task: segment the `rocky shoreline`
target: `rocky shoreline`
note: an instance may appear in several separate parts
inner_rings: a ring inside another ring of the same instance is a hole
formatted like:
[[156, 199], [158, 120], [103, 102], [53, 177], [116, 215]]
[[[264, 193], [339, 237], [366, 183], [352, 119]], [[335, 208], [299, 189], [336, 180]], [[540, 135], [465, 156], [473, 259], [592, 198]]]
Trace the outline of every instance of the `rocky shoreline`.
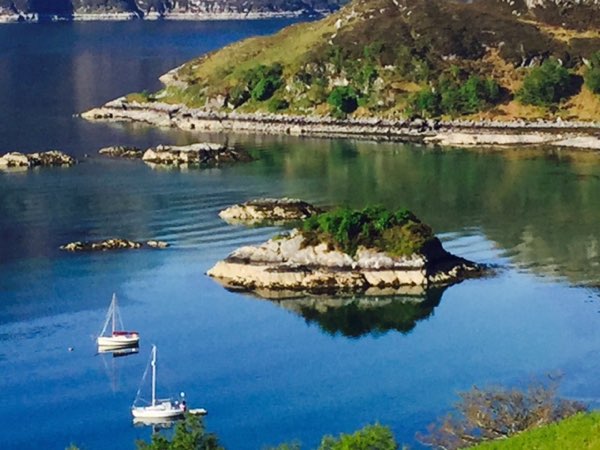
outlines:
[[566, 121], [561, 120], [528, 122], [520, 120], [507, 122], [488, 120], [457, 120], [447, 121], [418, 119], [392, 120], [374, 118], [358, 119], [339, 119], [317, 116], [299, 116], [276, 114], [252, 114], [216, 112], [157, 102], [141, 103], [129, 102], [123, 97], [112, 101], [101, 107], [81, 113], [82, 118], [92, 121], [125, 122], [138, 122], [159, 127], [167, 127], [210, 132], [228, 132], [330, 137], [345, 137], [400, 141], [409, 141], [444, 146], [488, 146], [492, 147], [545, 146], [579, 149], [600, 150], [600, 122]]
[[135, 12], [76, 12], [71, 15], [27, 13], [20, 13], [0, 14], [0, 24], [20, 23], [61, 22], [119, 21], [142, 20], [197, 21], [222, 21], [297, 18], [304, 16], [310, 17], [323, 15], [330, 11], [316, 11], [312, 14], [302, 10], [295, 11], [245, 11], [235, 12], [231, 11], [211, 12], [173, 12], [159, 13], [153, 12], [142, 14]]

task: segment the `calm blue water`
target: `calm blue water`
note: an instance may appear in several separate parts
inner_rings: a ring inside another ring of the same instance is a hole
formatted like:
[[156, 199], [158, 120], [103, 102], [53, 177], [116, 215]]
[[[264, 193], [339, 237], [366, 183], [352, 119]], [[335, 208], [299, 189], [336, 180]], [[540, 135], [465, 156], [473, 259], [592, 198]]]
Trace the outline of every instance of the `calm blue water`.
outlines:
[[[12, 149], [29, 151], [57, 147], [88, 158], [74, 168], [0, 173], [0, 447], [9, 449], [64, 448], [73, 442], [86, 449], [134, 449], [134, 439], [148, 439], [152, 430], [132, 427], [129, 410], [147, 361], [151, 342], [159, 347], [159, 394], [186, 392], [191, 405], [208, 408], [207, 426], [230, 449], [254, 449], [298, 439], [311, 449], [323, 435], [351, 431], [375, 420], [391, 426], [399, 440], [414, 445], [414, 435], [450, 408], [460, 390], [492, 384], [520, 385], [551, 372], [563, 372], [562, 394], [596, 403], [600, 395], [600, 304], [598, 300], [600, 159], [596, 154], [552, 154], [515, 151], [484, 153], [464, 150], [442, 151], [395, 144], [251, 136], [228, 136], [253, 150], [260, 158], [253, 163], [202, 171], [154, 170], [137, 161], [110, 161], [93, 157], [98, 148], [115, 143], [140, 145], [226, 138], [129, 126], [88, 124], [70, 115], [132, 90], [157, 87], [155, 77], [193, 56], [247, 35], [274, 31], [286, 22], [65, 24], [0, 27], [0, 152]], [[422, 297], [379, 300], [272, 302], [224, 290], [203, 273], [238, 246], [264, 240], [275, 230], [232, 227], [218, 220], [217, 211], [233, 203], [264, 195], [298, 196], [321, 205], [381, 203], [390, 207], [408, 206], [436, 229], [451, 252], [500, 267], [496, 277], [468, 281]], [[98, 334], [113, 291], [119, 296], [126, 325], [143, 333], [140, 354], [116, 359], [95, 353], [94, 334]], [[57, 247], [70, 240], [112, 237], [168, 240], [173, 246], [165, 251], [137, 251], [100, 254], [64, 254]]]

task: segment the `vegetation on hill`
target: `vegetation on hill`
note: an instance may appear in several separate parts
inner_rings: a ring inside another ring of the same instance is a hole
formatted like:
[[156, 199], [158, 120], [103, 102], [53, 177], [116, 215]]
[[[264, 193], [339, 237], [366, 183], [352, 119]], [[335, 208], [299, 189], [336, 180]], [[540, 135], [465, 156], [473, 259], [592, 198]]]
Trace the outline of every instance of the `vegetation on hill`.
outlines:
[[[141, 100], [157, 100], [225, 111], [268, 112], [346, 116], [404, 117], [414, 115], [455, 117], [476, 115], [499, 118], [554, 116], [592, 119], [600, 104], [600, 97], [589, 93], [600, 90], [598, 58], [593, 57], [600, 48], [600, 6], [591, 3], [559, 5], [553, 0], [544, 0], [544, 5], [529, 7], [524, 1], [480, 0], [469, 2], [454, 0], [354, 0], [337, 12], [319, 21], [290, 26], [274, 36], [247, 39], [201, 57], [182, 66], [164, 90]], [[586, 79], [586, 87], [582, 87], [582, 76]], [[588, 12], [584, 21], [582, 11]]]
[[435, 238], [431, 228], [420, 221], [416, 216], [406, 209], [391, 211], [379, 206], [367, 207], [361, 210], [355, 210], [348, 208], [339, 208], [309, 217], [302, 223], [302, 232], [308, 244], [325, 242], [351, 255], [355, 254], [359, 246], [378, 249], [395, 256], [407, 256], [419, 251], [428, 242]]
[[548, 425], [522, 433], [509, 439], [483, 443], [471, 448], [475, 450], [524, 450], [528, 449], [543, 450], [569, 449], [578, 450], [592, 450], [600, 448], [600, 413], [594, 412], [587, 414], [581, 413], [557, 423]]

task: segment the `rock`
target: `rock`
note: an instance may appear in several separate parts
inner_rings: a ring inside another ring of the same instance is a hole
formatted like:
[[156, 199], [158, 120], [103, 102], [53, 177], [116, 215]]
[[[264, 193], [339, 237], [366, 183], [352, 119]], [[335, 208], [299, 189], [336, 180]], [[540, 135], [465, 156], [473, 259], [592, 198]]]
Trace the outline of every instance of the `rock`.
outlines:
[[305, 219], [312, 215], [320, 213], [320, 209], [304, 201], [298, 199], [284, 198], [279, 199], [267, 198], [262, 198], [231, 206], [220, 212], [219, 216], [228, 223], [242, 223], [250, 225], [261, 224], [282, 224], [286, 222], [296, 221]]
[[25, 154], [17, 152], [12, 152], [4, 154], [0, 159], [0, 168], [13, 167], [32, 167], [41, 166], [45, 167], [54, 166], [70, 166], [75, 164], [76, 160], [72, 157], [60, 151], [52, 150], [53, 151], [40, 152]]
[[190, 165], [215, 166], [221, 163], [240, 161], [249, 161], [252, 159], [248, 153], [230, 148], [223, 144], [203, 143], [199, 143], [186, 146], [174, 146], [162, 145], [146, 150], [141, 159], [146, 162], [161, 165]]
[[[61, 251], [62, 250], [74, 252], [79, 251], [104, 251], [111, 250], [134, 249], [138, 249], [143, 247], [144, 243], [118, 238], [111, 238], [100, 241], [76, 241], [60, 246]], [[169, 246], [166, 242], [150, 240], [145, 245], [152, 248], [164, 249]]]
[[163, 249], [169, 247], [169, 245], [167, 242], [154, 240], [151, 240], [146, 242], [146, 245], [153, 248]]
[[112, 146], [103, 148], [98, 151], [99, 154], [106, 156], [118, 158], [135, 159], [141, 159], [143, 154], [142, 150], [136, 147], [124, 146]]
[[375, 249], [360, 247], [354, 256], [335, 249], [324, 243], [309, 244], [301, 232], [294, 230], [287, 236], [274, 238], [260, 245], [240, 247], [208, 271], [208, 275], [216, 279], [228, 288], [254, 291], [258, 296], [262, 291], [269, 292], [277, 291], [286, 292], [287, 297], [315, 294], [348, 292], [369, 294], [369, 288], [378, 288], [378, 293], [385, 288], [397, 289], [403, 286], [419, 286], [425, 288], [435, 285], [444, 285], [460, 281], [465, 278], [480, 275], [484, 271], [481, 266], [446, 252], [437, 238], [426, 243], [418, 253], [401, 257], [393, 256]]

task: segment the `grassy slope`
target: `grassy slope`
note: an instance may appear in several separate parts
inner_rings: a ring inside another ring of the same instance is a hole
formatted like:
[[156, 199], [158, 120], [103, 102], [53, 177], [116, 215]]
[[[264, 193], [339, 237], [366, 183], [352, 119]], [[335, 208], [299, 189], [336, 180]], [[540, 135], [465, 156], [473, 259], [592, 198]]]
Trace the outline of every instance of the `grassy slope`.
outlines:
[[[306, 101], [308, 86], [298, 86], [293, 77], [312, 64], [312, 71], [326, 78], [329, 92], [337, 79], [347, 77], [347, 73], [334, 70], [332, 52], [339, 51], [344, 64], [364, 62], [364, 47], [376, 43], [382, 48], [375, 59], [380, 88], [371, 88], [372, 100], [356, 111], [354, 115], [402, 116], [410, 93], [428, 84], [427, 78], [415, 79], [414, 68], [408, 71], [399, 69], [403, 62], [398, 55], [403, 50], [409, 52], [413, 61], [425, 62], [432, 79], [455, 64], [470, 73], [492, 76], [510, 93], [503, 102], [492, 110], [475, 116], [503, 119], [560, 116], [567, 119], [591, 119], [600, 117], [600, 98], [585, 89], [562, 104], [557, 111], [523, 106], [514, 101], [510, 94], [517, 90], [528, 69], [518, 67], [542, 57], [554, 56], [566, 62], [574, 73], [582, 73], [582, 60], [600, 48], [600, 32], [596, 29], [567, 28], [544, 22], [531, 11], [517, 16], [502, 2], [495, 0], [480, 0], [473, 5], [446, 0], [355, 0], [339, 11], [319, 21], [291, 26], [273, 36], [247, 39], [187, 63], [177, 74], [177, 78], [187, 84], [186, 88], [171, 86], [160, 94], [161, 101], [186, 104], [196, 107], [202, 107], [208, 99], [227, 94], [241, 79], [245, 71], [258, 65], [282, 64], [285, 84], [276, 94], [289, 102], [291, 106], [286, 112], [328, 113], [325, 97], [311, 103]], [[241, 107], [241, 111], [266, 110], [266, 102], [251, 101]]]
[[557, 423], [529, 431], [503, 441], [497, 441], [485, 443], [471, 448], [475, 450], [586, 450], [600, 449], [600, 412], [581, 414]]

